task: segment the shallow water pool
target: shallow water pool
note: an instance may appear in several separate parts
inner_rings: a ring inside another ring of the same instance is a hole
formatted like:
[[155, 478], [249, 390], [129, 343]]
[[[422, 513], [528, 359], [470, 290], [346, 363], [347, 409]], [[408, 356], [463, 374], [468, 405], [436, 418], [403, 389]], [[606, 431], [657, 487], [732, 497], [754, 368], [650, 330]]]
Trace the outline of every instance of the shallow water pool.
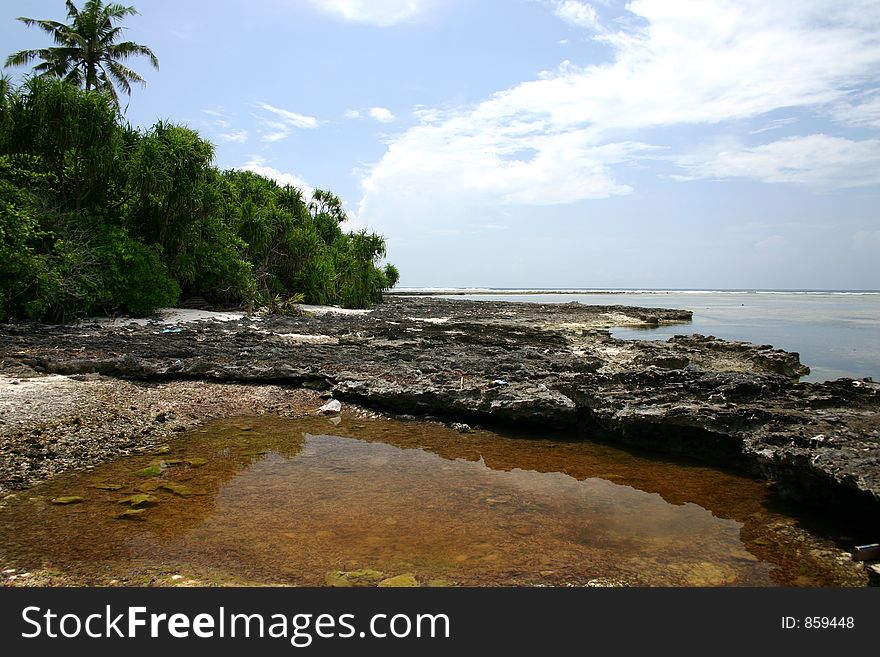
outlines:
[[[647, 457], [601, 444], [535, 437], [523, 438], [483, 431], [463, 434], [436, 423], [343, 419], [337, 426], [321, 416], [298, 419], [255, 417], [213, 423], [188, 433], [153, 454], [123, 458], [85, 472], [70, 473], [6, 500], [0, 512], [0, 557], [21, 569], [43, 568], [71, 575], [78, 583], [146, 583], [159, 574], [178, 573], [199, 583], [323, 585], [331, 571], [375, 570], [389, 577], [409, 572], [420, 584], [489, 585], [618, 585], [641, 586], [794, 585], [818, 586], [860, 584], [859, 572], [830, 540], [806, 528], [810, 520], [786, 514], [764, 483], [707, 467]], [[61, 497], [82, 497], [83, 501], [64, 505], [51, 503]]]

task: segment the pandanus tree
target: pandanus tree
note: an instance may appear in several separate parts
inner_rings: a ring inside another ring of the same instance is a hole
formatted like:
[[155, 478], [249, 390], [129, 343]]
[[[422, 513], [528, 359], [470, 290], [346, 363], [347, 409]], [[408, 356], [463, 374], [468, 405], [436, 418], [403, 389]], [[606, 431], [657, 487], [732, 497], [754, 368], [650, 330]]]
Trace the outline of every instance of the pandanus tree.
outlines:
[[102, 91], [110, 97], [118, 109], [120, 103], [117, 88], [130, 97], [132, 83], [144, 83], [143, 77], [122, 63], [132, 56], [147, 56], [154, 67], [158, 69], [158, 60], [149, 47], [130, 41], [121, 41], [124, 28], [117, 24], [124, 18], [138, 13], [135, 8], [113, 3], [105, 4], [100, 0], [87, 0], [81, 11], [70, 0], [66, 0], [68, 23], [22, 17], [17, 19], [28, 26], [37, 27], [52, 36], [56, 46], [38, 49], [24, 50], [11, 54], [6, 61], [6, 66], [27, 65], [38, 59], [42, 60], [33, 67], [37, 75], [62, 78], [85, 89]]

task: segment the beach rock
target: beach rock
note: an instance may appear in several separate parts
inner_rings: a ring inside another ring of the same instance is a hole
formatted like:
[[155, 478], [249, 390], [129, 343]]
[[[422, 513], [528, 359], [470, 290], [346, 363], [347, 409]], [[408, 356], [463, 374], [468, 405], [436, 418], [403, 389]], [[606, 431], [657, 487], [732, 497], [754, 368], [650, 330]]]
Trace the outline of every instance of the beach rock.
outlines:
[[[328, 387], [334, 396], [317, 412], [337, 415], [345, 401], [400, 414], [430, 416], [449, 422], [557, 431], [562, 436], [581, 435], [695, 458], [767, 477], [783, 495], [836, 512], [859, 510], [868, 518], [880, 518], [880, 386], [873, 381], [844, 379], [826, 383], [798, 383], [796, 378], [806, 372], [797, 355], [762, 345], [720, 340], [712, 336], [680, 335], [663, 341], [616, 339], [608, 333], [613, 327], [688, 322], [690, 311], [572, 304], [530, 304], [390, 296], [370, 313], [256, 318], [187, 324], [187, 331], [157, 335], [153, 327], [3, 325], [0, 329], [0, 362], [16, 367], [16, 380], [29, 381], [18, 374], [28, 369], [38, 374], [96, 374], [143, 382], [198, 381]], [[22, 436], [13, 457], [45, 475], [69, 468], [49, 450], [31, 450]], [[21, 471], [0, 468], [0, 484], [20, 486], [30, 480]], [[159, 409], [144, 420], [171, 432], [176, 421], [170, 413], [163, 422], [152, 422]], [[138, 474], [147, 477], [161, 475], [161, 466], [152, 465]], [[314, 340], [290, 341], [289, 335], [316, 336]]]
[[319, 408], [319, 412], [327, 415], [331, 414], [335, 414], [341, 412], [342, 405], [340, 401], [332, 399]]

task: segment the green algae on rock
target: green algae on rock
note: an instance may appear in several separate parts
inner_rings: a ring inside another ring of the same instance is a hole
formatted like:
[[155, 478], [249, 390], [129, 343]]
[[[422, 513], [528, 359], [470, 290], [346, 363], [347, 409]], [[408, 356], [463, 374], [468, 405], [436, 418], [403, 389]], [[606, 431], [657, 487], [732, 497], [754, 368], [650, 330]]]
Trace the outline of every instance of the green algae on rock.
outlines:
[[79, 496], [62, 496], [51, 499], [51, 503], [55, 505], [68, 505], [81, 503], [87, 500], [86, 498]]
[[128, 505], [134, 509], [140, 509], [156, 505], [159, 501], [158, 498], [151, 495], [141, 493], [129, 496], [118, 500], [118, 504], [124, 504]]
[[355, 571], [332, 571], [327, 573], [325, 577], [326, 586], [339, 588], [356, 587], [367, 587], [374, 586], [386, 578], [384, 573], [371, 569], [363, 569]]
[[173, 482], [159, 482], [157, 488], [167, 491], [181, 497], [186, 497], [195, 494], [193, 490], [184, 485]]
[[414, 575], [410, 573], [407, 573], [384, 579], [377, 584], [377, 587], [389, 587], [404, 588], [419, 587], [420, 585]]
[[153, 463], [153, 464], [135, 472], [135, 475], [143, 477], [155, 477], [161, 475], [163, 468], [161, 463]]
[[89, 487], [101, 490], [112, 491], [117, 491], [122, 489], [124, 487], [120, 484], [112, 483], [99, 482], [99, 483], [90, 484]]

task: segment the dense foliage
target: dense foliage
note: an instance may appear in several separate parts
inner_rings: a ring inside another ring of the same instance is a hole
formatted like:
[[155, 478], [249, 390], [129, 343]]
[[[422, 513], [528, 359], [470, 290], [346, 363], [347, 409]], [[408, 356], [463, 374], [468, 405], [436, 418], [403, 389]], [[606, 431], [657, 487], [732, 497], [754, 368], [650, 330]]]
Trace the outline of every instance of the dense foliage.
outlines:
[[60, 79], [34, 77], [16, 91], [0, 78], [0, 316], [62, 322], [92, 312], [143, 314], [176, 303], [180, 297], [199, 296], [216, 305], [274, 306], [296, 295], [308, 302], [367, 308], [399, 279], [394, 265], [376, 266], [386, 253], [383, 237], [363, 231], [348, 233], [341, 228], [347, 217], [338, 196], [318, 189], [308, 202], [299, 190], [246, 171], [220, 171], [212, 166], [213, 146], [188, 127], [162, 122], [143, 132], [122, 124], [111, 96], [95, 91], [86, 91]]

